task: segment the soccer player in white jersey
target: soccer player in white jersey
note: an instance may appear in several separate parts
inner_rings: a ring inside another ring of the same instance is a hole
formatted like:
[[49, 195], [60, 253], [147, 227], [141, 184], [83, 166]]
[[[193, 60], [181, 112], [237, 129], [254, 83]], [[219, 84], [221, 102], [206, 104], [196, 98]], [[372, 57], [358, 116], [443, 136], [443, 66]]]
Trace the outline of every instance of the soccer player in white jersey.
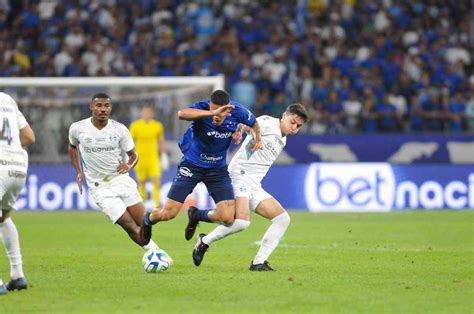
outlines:
[[[296, 134], [308, 118], [307, 110], [300, 104], [293, 104], [288, 106], [281, 119], [268, 116], [263, 116], [256, 118], [260, 126], [263, 148], [260, 150], [254, 151], [249, 148], [254, 139], [248, 127], [242, 127], [249, 134], [230, 162], [228, 169], [232, 180], [236, 205], [236, 216], [232, 225], [220, 225], [207, 235], [203, 233], [198, 236], [196, 245], [193, 250], [193, 261], [196, 266], [200, 265], [207, 250], [212, 243], [231, 234], [241, 231], [249, 227], [250, 223], [250, 210], [271, 221], [272, 223], [263, 237], [259, 251], [250, 266], [249, 271], [273, 271], [268, 262], [268, 258], [275, 249], [290, 223], [290, 217], [280, 203], [262, 188], [261, 182], [271, 166], [286, 145], [287, 136]], [[237, 134], [234, 138], [240, 142], [241, 135]]]
[[18, 196], [25, 184], [28, 165], [28, 155], [24, 147], [35, 143], [35, 135], [22, 113], [20, 111], [14, 99], [5, 93], [0, 92], [0, 202], [1, 206], [0, 217], [0, 231], [10, 264], [10, 280], [5, 286], [0, 277], [0, 294], [4, 294], [9, 290], [18, 290], [27, 289], [28, 285], [23, 272], [18, 232], [16, 227], [11, 217], [11, 212]]
[[[93, 96], [89, 105], [92, 116], [86, 119], [73, 123], [69, 130], [69, 143], [68, 152], [77, 174], [76, 181], [82, 195], [84, 176], [90, 192], [95, 202], [114, 224], [120, 225], [134, 242], [146, 250], [159, 248], [153, 240], [145, 240], [140, 235], [140, 226], [145, 212], [145, 208], [136, 183], [129, 175], [129, 171], [136, 165], [138, 158], [130, 132], [123, 124], [111, 119], [112, 103], [110, 97], [104, 93], [98, 93]], [[124, 154], [128, 155], [128, 161], [123, 160]]]

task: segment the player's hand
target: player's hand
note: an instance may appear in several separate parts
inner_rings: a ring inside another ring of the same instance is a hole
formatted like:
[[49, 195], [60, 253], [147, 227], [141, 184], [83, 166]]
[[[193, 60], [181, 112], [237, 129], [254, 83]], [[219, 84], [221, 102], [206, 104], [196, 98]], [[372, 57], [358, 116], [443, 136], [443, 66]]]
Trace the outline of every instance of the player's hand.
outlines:
[[263, 145], [261, 139], [257, 139], [259, 140], [254, 140], [254, 141], [250, 147], [253, 151], [259, 150], [263, 148]]
[[236, 107], [233, 105], [227, 104], [229, 105], [225, 105], [218, 108], [213, 111], [213, 115], [216, 116], [223, 118], [228, 117], [226, 116], [231, 116], [230, 111]]
[[119, 165], [118, 163], [117, 169], [118, 173], [123, 174], [127, 173], [132, 168], [129, 165], [121, 160], [119, 160]]
[[80, 193], [81, 195], [83, 191], [83, 186], [82, 186], [83, 184], [84, 176], [83, 172], [79, 172], [77, 175], [76, 180], [76, 182], [78, 186]]
[[242, 131], [241, 129], [237, 129], [233, 134], [232, 132], [232, 137], [236, 145], [239, 145], [243, 137]]

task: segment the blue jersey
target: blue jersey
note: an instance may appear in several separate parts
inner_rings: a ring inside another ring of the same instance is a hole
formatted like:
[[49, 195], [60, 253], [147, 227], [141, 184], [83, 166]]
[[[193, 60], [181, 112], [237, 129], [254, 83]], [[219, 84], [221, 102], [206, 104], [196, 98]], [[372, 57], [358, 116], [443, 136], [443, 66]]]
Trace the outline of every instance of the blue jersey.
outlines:
[[[237, 102], [231, 101], [230, 104], [236, 107], [230, 111], [231, 116], [226, 117], [223, 123], [219, 126], [215, 126], [212, 122], [212, 117], [208, 117], [191, 121], [191, 125], [179, 142], [179, 146], [184, 155], [184, 159], [194, 165], [205, 168], [212, 168], [223, 167], [227, 165], [226, 160], [227, 151], [232, 139], [232, 133], [235, 132], [239, 123], [252, 127], [256, 120], [255, 116], [247, 109]], [[210, 100], [203, 100], [192, 105], [191, 108], [205, 110], [209, 110], [209, 104]]]

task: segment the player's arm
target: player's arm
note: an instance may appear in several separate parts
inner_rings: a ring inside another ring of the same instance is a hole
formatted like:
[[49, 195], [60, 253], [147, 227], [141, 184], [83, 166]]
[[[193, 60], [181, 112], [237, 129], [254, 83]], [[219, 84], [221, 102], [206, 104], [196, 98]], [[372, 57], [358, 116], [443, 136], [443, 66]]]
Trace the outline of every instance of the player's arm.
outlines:
[[30, 126], [28, 125], [27, 124], [24, 128], [20, 129], [20, 141], [22, 146], [24, 147], [35, 143], [35, 141], [36, 141], [34, 132]]
[[252, 129], [244, 124], [240, 123], [239, 122], [237, 129], [232, 135], [232, 137], [236, 145], [239, 145], [242, 140], [243, 136], [243, 132], [250, 134], [251, 130]]
[[251, 128], [251, 130], [253, 133], [254, 138], [254, 142], [251, 146], [251, 149], [254, 150], [258, 150], [263, 148], [263, 146], [261, 136], [261, 132], [260, 127], [257, 120], [255, 120], [255, 122]]
[[235, 108], [233, 105], [225, 105], [213, 110], [205, 110], [193, 108], [186, 108], [178, 111], [178, 118], [181, 120], [186, 120], [188, 121], [200, 119], [208, 117], [216, 116], [225, 117], [230, 115], [230, 111]]
[[122, 174], [129, 172], [132, 168], [134, 168], [138, 161], [138, 154], [135, 150], [134, 147], [133, 149], [127, 152], [128, 158], [129, 158], [127, 163], [126, 163], [121, 160], [119, 160], [119, 163], [117, 167], [117, 171]]
[[81, 195], [83, 190], [82, 186], [83, 178], [84, 180], [84, 175], [80, 166], [79, 158], [78, 153], [77, 147], [69, 143], [68, 148], [68, 153], [72, 163], [75, 169], [77, 174], [76, 178], [76, 182], [78, 186]]

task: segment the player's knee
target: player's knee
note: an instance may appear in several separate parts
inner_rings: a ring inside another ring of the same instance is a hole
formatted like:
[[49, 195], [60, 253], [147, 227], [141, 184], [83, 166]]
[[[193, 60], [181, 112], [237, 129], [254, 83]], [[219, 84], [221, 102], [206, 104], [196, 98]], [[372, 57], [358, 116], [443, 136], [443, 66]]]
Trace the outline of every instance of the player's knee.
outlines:
[[248, 228], [250, 225], [250, 221], [241, 219], [235, 219], [233, 225], [233, 229], [234, 227], [235, 232], [239, 232], [244, 230]]
[[223, 215], [222, 215], [220, 220], [221, 220], [222, 223], [228, 226], [233, 224], [235, 220], [233, 215], [227, 214]]

